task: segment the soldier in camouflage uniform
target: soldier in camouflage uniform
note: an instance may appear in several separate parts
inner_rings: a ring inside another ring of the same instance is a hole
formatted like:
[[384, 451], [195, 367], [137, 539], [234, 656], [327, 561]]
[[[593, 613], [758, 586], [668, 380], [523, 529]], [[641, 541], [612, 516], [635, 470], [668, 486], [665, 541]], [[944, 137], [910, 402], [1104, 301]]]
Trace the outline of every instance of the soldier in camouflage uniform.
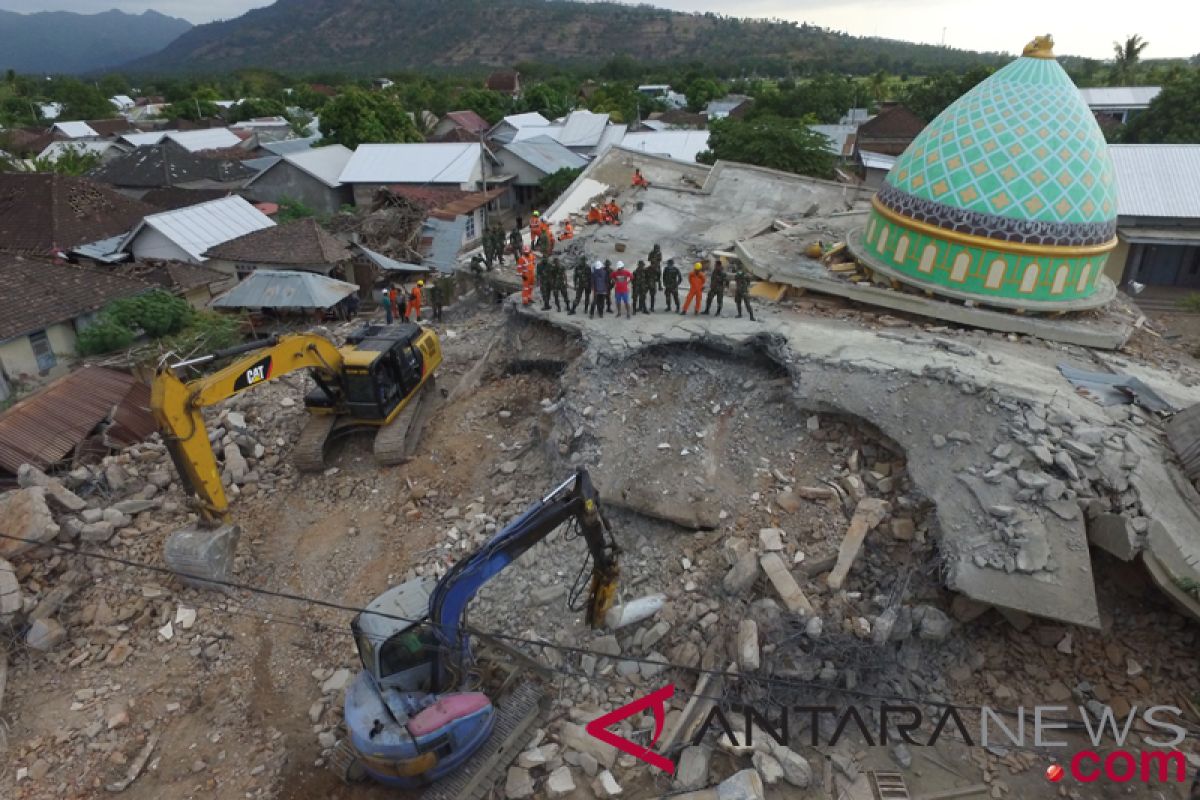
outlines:
[[592, 286], [591, 270], [585, 258], [581, 253], [573, 270], [573, 280], [575, 291], [575, 299], [574, 304], [570, 306], [569, 314], [574, 315], [582, 298], [585, 313], [589, 311], [591, 302]]
[[569, 311], [571, 307], [567, 291], [567, 281], [566, 272], [558, 256], [551, 259], [549, 270], [549, 278], [551, 285], [551, 294], [557, 311], [562, 311], [561, 301]]
[[537, 245], [541, 252], [544, 258], [548, 258], [553, 253], [555, 242], [555, 238], [552, 232], [547, 225], [543, 230], [537, 241]]
[[550, 310], [551, 285], [550, 276], [550, 265], [548, 257], [544, 257], [538, 260], [536, 271], [536, 278], [541, 294], [543, 301], [543, 310], [547, 311]]
[[632, 304], [632, 313], [648, 313], [646, 307], [646, 296], [648, 289], [647, 283], [648, 275], [646, 266], [644, 261], [639, 260], [636, 267], [633, 272], [634, 276], [632, 289], [633, 293]]
[[650, 312], [655, 311], [656, 300], [657, 292], [663, 288], [662, 283], [662, 253], [659, 245], [655, 244], [648, 257], [649, 265], [647, 271], [648, 290], [650, 302]]
[[664, 290], [664, 300], [667, 312], [671, 310], [672, 300], [676, 311], [680, 311], [680, 302], [678, 291], [682, 281], [682, 274], [676, 266], [674, 259], [669, 259], [662, 273], [662, 283]]
[[709, 290], [704, 314], [708, 314], [715, 298], [717, 302], [716, 316], [720, 316], [723, 306], [723, 297], [728, 281], [728, 276], [720, 259], [714, 258], [712, 275], [710, 279]]
[[750, 274], [740, 262], [734, 272], [735, 292], [734, 297], [737, 310], [737, 317], [742, 318], [742, 306], [743, 303], [751, 321], [756, 321], [750, 303], [749, 291], [752, 279]]
[[521, 227], [519, 219], [515, 224], [515, 226], [508, 239], [510, 245], [515, 259], [519, 259], [523, 251], [524, 241], [521, 232]]

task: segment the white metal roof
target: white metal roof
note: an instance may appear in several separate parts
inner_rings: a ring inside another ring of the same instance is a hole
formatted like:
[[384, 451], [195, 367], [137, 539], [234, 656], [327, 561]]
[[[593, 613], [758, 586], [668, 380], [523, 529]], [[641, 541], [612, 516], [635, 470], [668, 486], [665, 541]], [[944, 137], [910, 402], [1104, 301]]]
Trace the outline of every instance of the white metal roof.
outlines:
[[550, 124], [549, 120], [539, 113], [535, 112], [511, 115], [503, 118], [502, 123], [506, 123], [511, 126], [519, 130], [526, 127], [535, 126], [546, 126]]
[[85, 122], [81, 121], [67, 121], [65, 122], [56, 122], [51, 128], [73, 139], [78, 138], [97, 137], [101, 135]]
[[191, 152], [232, 147], [241, 143], [242, 139], [225, 127], [199, 130], [170, 132], [165, 135]]
[[136, 104], [135, 100], [127, 95], [121, 95], [119, 94], [109, 98], [110, 102], [120, 110], [122, 110], [133, 107]]
[[558, 138], [559, 142], [567, 147], [593, 148], [599, 145], [609, 123], [609, 113], [595, 113], [584, 110], [572, 111], [566, 118], [562, 130]]
[[624, 124], [609, 124], [604, 130], [601, 138], [593, 150], [593, 155], [598, 155], [613, 146], [621, 144], [628, 132], [629, 126]]
[[482, 158], [482, 147], [475, 143], [420, 143], [416, 144], [360, 144], [340, 176], [341, 183], [408, 183], [461, 184], [473, 181]]
[[120, 138], [134, 147], [138, 147], [158, 144], [167, 133], [171, 133], [176, 131], [152, 131], [124, 134]]
[[849, 124], [840, 124], [832, 125], [817, 124], [808, 126], [810, 130], [828, 137], [831, 143], [827, 150], [834, 155], [841, 156], [846, 154], [846, 145], [848, 138], [856, 133], [858, 125]]
[[1118, 216], [1124, 217], [1191, 218], [1200, 220], [1200, 145], [1113, 145], [1109, 148], [1116, 170]]
[[889, 170], [895, 165], [897, 158], [893, 156], [876, 152], [864, 150], [859, 150], [859, 158], [864, 168], [869, 169]]
[[240, 196], [235, 195], [175, 210], [147, 216], [125, 239], [121, 249], [127, 249], [132, 241], [147, 227], [154, 229], [177, 245], [198, 262], [206, 261], [202, 254], [209, 249], [227, 241], [261, 229], [274, 227], [276, 223]]
[[1150, 103], [1161, 91], [1161, 86], [1136, 86], [1134, 87], [1106, 87], [1084, 88], [1079, 89], [1080, 94], [1087, 105], [1093, 109], [1131, 109], [1146, 108]]
[[709, 130], [670, 130], [645, 133], [627, 133], [621, 143], [623, 147], [694, 164], [699, 153], [708, 149]]
[[[301, 170], [331, 188], [341, 187], [340, 176], [354, 154], [355, 153], [342, 145], [336, 144], [329, 146], [309, 149], [284, 155], [281, 160]], [[247, 185], [251, 184], [268, 171], [264, 171], [249, 181]]]
[[562, 169], [582, 168], [587, 165], [587, 160], [573, 152], [549, 136], [540, 136], [509, 143], [502, 148], [508, 151], [540, 171], [548, 175]]
[[526, 141], [534, 138], [547, 137], [559, 142], [563, 128], [561, 124], [555, 125], [528, 126], [518, 130], [508, 138], [513, 142]]
[[106, 140], [79, 140], [75, 141], [54, 141], [38, 155], [38, 159], [43, 159], [53, 163], [69, 151], [75, 151], [82, 155], [101, 155], [116, 146], [115, 142]]
[[63, 104], [55, 102], [40, 105], [39, 109], [41, 117], [46, 120], [53, 120], [59, 117], [63, 109]]

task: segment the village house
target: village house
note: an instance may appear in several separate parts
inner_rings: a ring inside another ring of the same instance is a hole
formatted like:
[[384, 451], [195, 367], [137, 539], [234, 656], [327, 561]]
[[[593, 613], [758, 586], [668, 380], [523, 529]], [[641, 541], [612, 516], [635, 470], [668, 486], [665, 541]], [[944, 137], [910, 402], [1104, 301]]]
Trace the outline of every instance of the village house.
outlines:
[[123, 134], [120, 140], [134, 147], [159, 144], [163, 139], [167, 139], [193, 153], [208, 150], [218, 150], [235, 147], [241, 147], [248, 150], [254, 147], [256, 143], [252, 139], [246, 139], [223, 127], [187, 130], [164, 130]]
[[925, 122], [902, 105], [897, 104], [886, 105], [876, 116], [859, 125], [855, 137], [854, 151], [856, 160], [861, 150], [889, 156], [899, 156], [925, 127]]
[[[603, 152], [613, 145], [621, 143], [629, 129], [628, 125], [612, 123], [609, 114], [578, 110], [572, 112], [560, 122], [544, 125], [525, 124], [522, 120], [508, 141], [517, 142], [539, 137], [548, 137], [580, 156], [591, 158]], [[494, 136], [495, 141], [502, 141]]]
[[116, 274], [142, 281], [169, 292], [184, 299], [195, 309], [207, 308], [212, 299], [236, 283], [236, 279], [207, 266], [175, 261], [152, 261], [148, 262], [131, 262], [110, 267], [110, 271]]
[[487, 138], [496, 143], [507, 143], [513, 141], [519, 131], [525, 128], [536, 128], [543, 129], [551, 125], [550, 121], [538, 112], [525, 113], [506, 116], [491, 129]]
[[485, 88], [508, 96], [514, 99], [519, 99], [521, 95], [521, 85], [519, 72], [513, 70], [497, 70], [488, 76], [485, 82]]
[[125, 234], [157, 209], [88, 179], [47, 173], [0, 173], [0, 251], [43, 256]]
[[452, 189], [467, 193], [480, 191], [486, 178], [490, 188], [503, 181], [503, 176], [495, 174], [496, 160], [481, 144], [463, 143], [420, 143], [416, 144], [365, 144], [358, 147], [340, 176], [340, 181], [351, 186], [355, 205], [370, 207], [379, 189], [399, 186], [426, 187], [443, 190]]
[[108, 163], [128, 152], [128, 148], [123, 146], [112, 140], [99, 139], [95, 140], [78, 139], [80, 140], [59, 140], [51, 143], [37, 155], [37, 159], [53, 164], [58, 162], [60, 158], [73, 153], [81, 156], [97, 156], [102, 164]]
[[[179, 209], [148, 215], [121, 242], [118, 249], [131, 254], [135, 260], [153, 260], [178, 261], [200, 264], [206, 261], [205, 252], [222, 243], [254, 231], [275, 226], [275, 222], [240, 196], [231, 196]], [[232, 268], [222, 271], [231, 276], [237, 275]]]
[[730, 118], [739, 119], [743, 118], [753, 104], [753, 99], [744, 95], [732, 94], [709, 102], [705, 109], [704, 113], [709, 121]]
[[23, 376], [55, 374], [67, 370], [63, 360], [75, 354], [77, 334], [88, 326], [102, 307], [111, 301], [144, 293], [154, 286], [141, 280], [98, 269], [93, 269], [47, 260], [0, 254], [0, 372], [18, 380]]
[[513, 175], [514, 199], [517, 207], [522, 215], [530, 211], [539, 193], [541, 180], [562, 169], [581, 169], [588, 163], [586, 159], [567, 148], [551, 137], [538, 136], [504, 145], [495, 152], [504, 173]]
[[239, 190], [246, 181], [256, 175], [253, 169], [233, 158], [215, 158], [203, 153], [192, 152], [172, 139], [166, 139], [156, 144], [139, 146], [130, 152], [115, 158], [93, 170], [89, 177], [96, 181], [110, 185], [128, 196], [141, 199], [152, 189], [171, 187], [187, 189], [215, 189], [227, 192]]
[[1079, 88], [1080, 95], [1102, 124], [1106, 121], [1122, 124], [1126, 123], [1139, 113], [1147, 109], [1153, 100], [1162, 91], [1160, 86], [1120, 86], [1116, 87]]
[[310, 148], [284, 154], [276, 162], [248, 180], [245, 185], [245, 194], [255, 200], [279, 203], [286, 199], [298, 202], [320, 214], [331, 214], [354, 201], [352, 187], [341, 182], [341, 175], [354, 153], [343, 145], [332, 145], [327, 147]]
[[428, 139], [432, 142], [476, 142], [486, 136], [491, 127], [488, 122], [475, 112], [470, 110], [448, 112], [436, 125]]
[[312, 218], [305, 218], [254, 231], [212, 247], [203, 254], [207, 261], [206, 266], [225, 274], [235, 274], [241, 279], [258, 270], [294, 270], [317, 273], [353, 282], [352, 254], [350, 250]]
[[622, 147], [640, 152], [664, 157], [688, 163], [697, 163], [697, 156], [708, 148], [710, 133], [706, 130], [666, 130], [638, 133], [627, 133], [620, 143]]

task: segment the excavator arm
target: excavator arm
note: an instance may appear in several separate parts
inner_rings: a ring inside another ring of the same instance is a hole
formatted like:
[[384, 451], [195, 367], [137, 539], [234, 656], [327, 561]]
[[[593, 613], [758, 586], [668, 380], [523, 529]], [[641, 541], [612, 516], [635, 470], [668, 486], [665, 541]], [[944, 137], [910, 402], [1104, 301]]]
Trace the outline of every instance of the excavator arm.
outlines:
[[618, 575], [618, 549], [599, 508], [599, 496], [586, 470], [582, 468], [512, 522], [478, 551], [452, 567], [438, 583], [430, 597], [430, 619], [443, 646], [434, 661], [432, 673], [432, 693], [453, 690], [454, 668], [469, 658], [469, 638], [462, 628], [467, 606], [480, 587], [565, 522], [576, 520], [588, 547], [592, 568], [586, 617], [589, 625], [599, 627], [615, 599]]
[[[233, 348], [173, 365], [162, 365], [156, 374], [151, 393], [151, 407], [170, 454], [187, 492], [197, 500], [202, 517], [209, 522], [224, 521], [228, 514], [228, 504], [216, 458], [211, 446], [201, 410], [257, 385], [301, 369], [315, 369], [328, 383], [338, 383], [343, 358], [332, 342], [318, 335], [297, 334], [278, 337]], [[246, 356], [210, 375], [188, 382], [181, 379], [175, 370], [208, 362], [248, 352]]]

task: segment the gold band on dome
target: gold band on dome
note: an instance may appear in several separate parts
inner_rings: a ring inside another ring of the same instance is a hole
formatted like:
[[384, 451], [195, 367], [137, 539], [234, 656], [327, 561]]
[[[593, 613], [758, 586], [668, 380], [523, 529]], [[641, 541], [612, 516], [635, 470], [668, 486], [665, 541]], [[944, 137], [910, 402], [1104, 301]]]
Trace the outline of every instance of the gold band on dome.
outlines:
[[886, 206], [875, 196], [871, 201], [875, 210], [884, 217], [901, 226], [944, 240], [982, 249], [1015, 254], [1034, 255], [1048, 255], [1058, 257], [1099, 255], [1110, 252], [1116, 247], [1118, 240], [1115, 235], [1111, 241], [1100, 245], [1074, 246], [1037, 245], [1012, 242], [962, 233], [915, 220], [897, 213]]

